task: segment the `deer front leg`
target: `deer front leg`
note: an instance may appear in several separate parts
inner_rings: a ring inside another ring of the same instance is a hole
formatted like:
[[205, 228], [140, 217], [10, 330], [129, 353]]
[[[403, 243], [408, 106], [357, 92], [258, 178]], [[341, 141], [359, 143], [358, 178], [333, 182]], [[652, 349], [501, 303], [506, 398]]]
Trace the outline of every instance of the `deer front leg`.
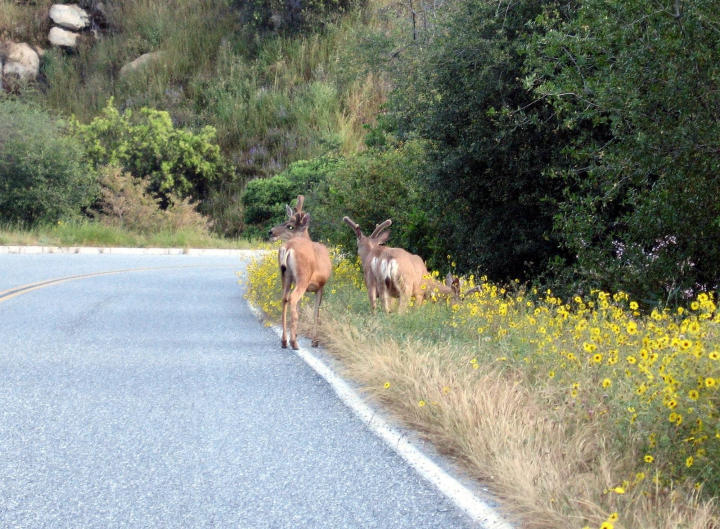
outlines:
[[314, 347], [318, 347], [319, 343], [318, 338], [318, 328], [319, 314], [319, 310], [323, 295], [323, 288], [319, 288], [315, 295], [314, 320], [313, 338], [311, 344]]

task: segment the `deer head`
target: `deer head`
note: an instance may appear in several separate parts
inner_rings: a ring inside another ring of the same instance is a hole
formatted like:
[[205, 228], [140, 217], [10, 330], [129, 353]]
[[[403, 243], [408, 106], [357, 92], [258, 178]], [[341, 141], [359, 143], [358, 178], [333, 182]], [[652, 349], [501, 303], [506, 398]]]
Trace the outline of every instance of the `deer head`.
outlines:
[[356, 235], [357, 241], [358, 251], [361, 261], [365, 261], [368, 254], [375, 248], [385, 243], [390, 236], [390, 232], [385, 230], [392, 225], [392, 220], [388, 219], [377, 225], [370, 236], [365, 236], [362, 232], [358, 224], [346, 216], [342, 219], [352, 228]]
[[287, 220], [271, 229], [269, 236], [271, 241], [280, 240], [286, 241], [294, 237], [301, 236], [305, 236], [309, 237], [308, 230], [310, 217], [308, 213], [301, 210], [304, 202], [304, 195], [298, 195], [295, 210], [286, 204], [286, 210]]

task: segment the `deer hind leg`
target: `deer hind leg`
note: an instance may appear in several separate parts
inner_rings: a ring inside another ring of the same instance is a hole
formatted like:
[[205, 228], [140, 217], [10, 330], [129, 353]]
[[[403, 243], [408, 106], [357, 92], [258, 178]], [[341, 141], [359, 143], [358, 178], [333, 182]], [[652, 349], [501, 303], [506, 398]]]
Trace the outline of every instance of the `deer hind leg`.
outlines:
[[281, 348], [287, 348], [287, 309], [288, 307], [290, 290], [292, 282], [292, 278], [286, 269], [281, 269], [282, 285], [282, 327]]
[[297, 350], [299, 347], [297, 340], [297, 329], [299, 316], [297, 307], [298, 303], [304, 294], [307, 287], [299, 288], [296, 282], [296, 285], [289, 297], [290, 313], [291, 317], [290, 326], [290, 344], [293, 349]]
[[376, 311], [377, 299], [377, 292], [376, 288], [372, 287], [368, 288], [368, 294], [371, 310], [373, 313]]
[[370, 302], [371, 312], [375, 313], [377, 304], [378, 290], [375, 279], [370, 281], [366, 281], [367, 288], [369, 301]]
[[282, 304], [282, 327], [281, 348], [287, 348], [287, 315], [288, 301], [288, 296], [283, 291]]
[[391, 309], [390, 306], [390, 289], [388, 284], [390, 279], [386, 279], [379, 287], [379, 293], [383, 303], [383, 307], [386, 313], [389, 313]]
[[319, 343], [318, 338], [318, 330], [319, 314], [319, 310], [323, 295], [323, 286], [316, 291], [315, 297], [314, 318], [313, 336], [311, 344], [314, 347], [318, 347]]

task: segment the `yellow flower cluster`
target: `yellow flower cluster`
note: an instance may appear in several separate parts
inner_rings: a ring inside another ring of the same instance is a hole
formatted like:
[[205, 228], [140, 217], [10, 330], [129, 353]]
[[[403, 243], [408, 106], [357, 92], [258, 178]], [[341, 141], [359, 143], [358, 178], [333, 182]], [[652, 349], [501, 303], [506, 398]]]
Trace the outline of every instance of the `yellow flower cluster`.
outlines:
[[[720, 481], [715, 478], [720, 472], [720, 392], [720, 317], [713, 294], [701, 293], [687, 308], [656, 310], [644, 316], [638, 312], [639, 305], [623, 292], [612, 294], [595, 290], [587, 299], [577, 296], [567, 303], [549, 292], [523, 291], [516, 282], [512, 293], [483, 279], [477, 291], [449, 316], [454, 324], [504, 345], [508, 353], [504, 357], [533, 377], [541, 378], [556, 386], [567, 388], [568, 401], [585, 398], [586, 403], [601, 403], [602, 412], [608, 414], [619, 435], [645, 439], [645, 448], [653, 453], [644, 456], [644, 464], [653, 463], [656, 479], [701, 479], [715, 491]], [[664, 439], [661, 447], [656, 440]], [[632, 486], [634, 480], [623, 483]]]

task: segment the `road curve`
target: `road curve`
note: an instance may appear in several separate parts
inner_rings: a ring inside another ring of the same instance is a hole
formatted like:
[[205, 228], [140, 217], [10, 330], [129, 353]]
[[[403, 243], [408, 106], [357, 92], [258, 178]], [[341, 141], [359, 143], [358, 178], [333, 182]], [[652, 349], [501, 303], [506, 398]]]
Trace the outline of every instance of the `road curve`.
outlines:
[[[291, 351], [279, 349], [276, 333], [260, 325], [246, 305], [234, 274], [246, 264], [239, 256], [45, 255], [0, 255], [0, 528], [61, 528], [313, 528], [468, 528], [477, 526], [442, 495], [424, 481], [342, 404], [326, 383]], [[16, 287], [51, 279], [89, 275], [18, 292]]]

